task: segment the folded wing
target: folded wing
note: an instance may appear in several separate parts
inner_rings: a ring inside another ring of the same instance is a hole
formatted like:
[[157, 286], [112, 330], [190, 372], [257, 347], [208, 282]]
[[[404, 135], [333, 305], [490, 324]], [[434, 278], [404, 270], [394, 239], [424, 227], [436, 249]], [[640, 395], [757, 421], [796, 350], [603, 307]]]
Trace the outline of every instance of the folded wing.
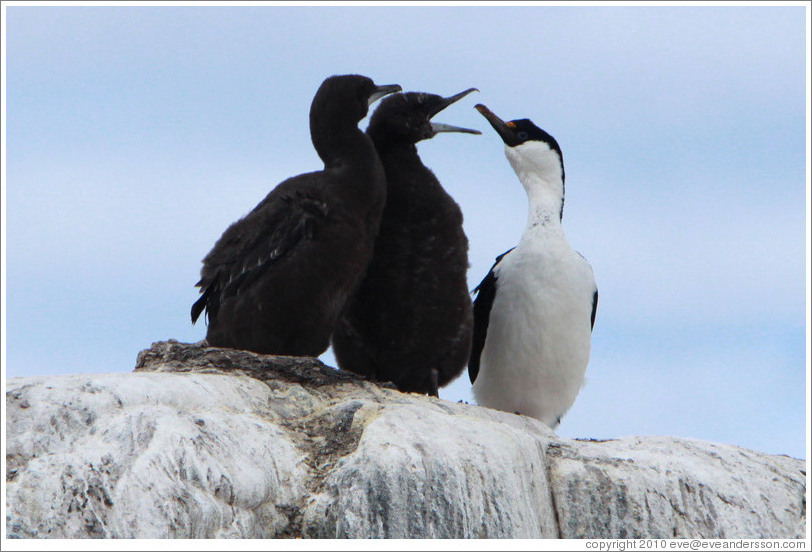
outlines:
[[327, 204], [312, 191], [302, 189], [279, 194], [272, 193], [250, 213], [227, 229], [204, 260], [200, 280], [196, 285], [200, 289], [201, 297], [192, 305], [191, 316], [193, 324], [204, 310], [209, 318], [216, 316], [220, 305], [253, 285], [282, 259], [303, 242], [312, 239], [318, 232], [320, 223], [328, 217]]

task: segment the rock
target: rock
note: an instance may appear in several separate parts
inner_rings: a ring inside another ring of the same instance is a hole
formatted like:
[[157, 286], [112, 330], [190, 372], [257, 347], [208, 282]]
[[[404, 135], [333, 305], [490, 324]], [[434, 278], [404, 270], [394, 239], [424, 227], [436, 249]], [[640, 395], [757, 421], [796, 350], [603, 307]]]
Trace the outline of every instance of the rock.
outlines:
[[715, 538], [803, 538], [805, 519], [805, 465], [803, 461], [781, 456], [773, 456], [736, 447], [669, 437], [637, 437], [605, 442], [562, 441], [550, 444], [547, 450], [562, 538], [598, 538], [607, 534], [617, 538], [665, 538], [688, 537]]
[[139, 354], [135, 373], [14, 378], [7, 381], [7, 533], [9, 537], [102, 538], [260, 538], [283, 537], [348, 538], [515, 538], [750, 537], [803, 538], [805, 534], [805, 462], [735, 447], [668, 437], [638, 437], [599, 442], [561, 439], [535, 419], [400, 392], [324, 366], [318, 359], [268, 356], [169, 341], [158, 343]]

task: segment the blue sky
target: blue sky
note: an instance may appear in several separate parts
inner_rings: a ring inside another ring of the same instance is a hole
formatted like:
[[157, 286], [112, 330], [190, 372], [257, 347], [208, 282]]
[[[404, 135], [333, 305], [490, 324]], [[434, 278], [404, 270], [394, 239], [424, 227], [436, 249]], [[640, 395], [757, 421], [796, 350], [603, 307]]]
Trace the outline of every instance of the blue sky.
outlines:
[[[558, 431], [561, 436], [605, 438], [660, 433], [733, 444], [806, 458], [808, 198], [807, 168], [807, 6], [471, 6], [29, 7], [8, 5], [6, 12], [6, 162], [4, 166], [5, 376], [131, 371], [138, 351], [159, 340], [198, 341], [206, 328], [188, 321], [202, 258], [229, 224], [246, 213], [281, 180], [322, 166], [310, 143], [307, 122], [311, 98], [325, 76], [360, 72], [380, 83], [400, 83], [404, 89], [449, 95], [473, 86], [480, 90], [445, 111], [436, 120], [482, 130], [483, 136], [441, 135], [418, 146], [422, 158], [462, 207], [470, 248], [469, 285], [476, 286], [497, 255], [516, 244], [526, 220], [526, 196], [503, 155], [502, 143], [472, 106], [481, 101], [504, 119], [529, 118], [558, 138], [568, 174], [564, 226], [571, 244], [591, 262], [601, 293], [586, 384]], [[440, 393], [447, 400], [472, 400], [466, 373]]]

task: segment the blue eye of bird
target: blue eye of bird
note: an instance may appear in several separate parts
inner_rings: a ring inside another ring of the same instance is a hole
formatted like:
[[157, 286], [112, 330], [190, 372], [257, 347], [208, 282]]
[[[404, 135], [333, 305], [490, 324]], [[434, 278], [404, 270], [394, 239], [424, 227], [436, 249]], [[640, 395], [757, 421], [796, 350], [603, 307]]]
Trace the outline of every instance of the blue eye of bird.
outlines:
[[529, 136], [527, 132], [523, 131], [521, 131], [517, 133], [517, 137], [521, 140], [527, 140]]

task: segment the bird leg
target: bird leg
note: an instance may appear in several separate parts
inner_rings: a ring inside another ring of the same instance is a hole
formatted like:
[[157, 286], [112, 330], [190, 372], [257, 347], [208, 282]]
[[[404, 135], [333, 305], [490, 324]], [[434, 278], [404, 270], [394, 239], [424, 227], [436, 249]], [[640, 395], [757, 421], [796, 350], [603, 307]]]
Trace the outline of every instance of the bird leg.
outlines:
[[429, 383], [429, 396], [439, 397], [438, 391], [439, 389], [439, 372], [436, 368], [432, 368], [430, 372]]

